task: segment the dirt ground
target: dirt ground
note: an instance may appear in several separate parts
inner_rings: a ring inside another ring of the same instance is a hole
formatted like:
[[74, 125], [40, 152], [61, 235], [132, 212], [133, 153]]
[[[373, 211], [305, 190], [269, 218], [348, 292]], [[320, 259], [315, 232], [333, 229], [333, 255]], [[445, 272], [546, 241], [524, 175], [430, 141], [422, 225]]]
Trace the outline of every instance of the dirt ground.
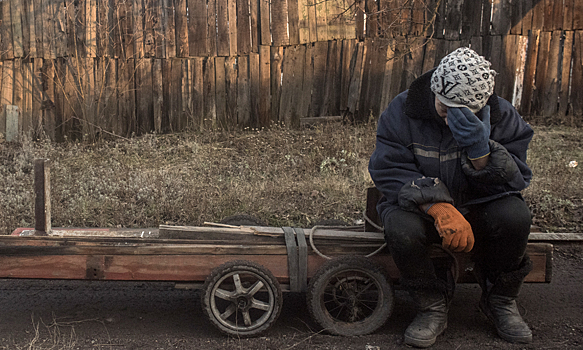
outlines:
[[[275, 326], [261, 337], [246, 339], [229, 338], [216, 330], [205, 318], [200, 307], [200, 291], [174, 289], [174, 285], [169, 283], [58, 281], [25, 280], [0, 280], [0, 312], [0, 348], [7, 349], [299, 349], [357, 349], [368, 350], [406, 348], [402, 343], [402, 333], [414, 316], [414, 308], [405, 293], [397, 290], [395, 310], [386, 325], [372, 335], [357, 337], [340, 337], [320, 333], [308, 315], [303, 295], [285, 294], [283, 311]], [[498, 338], [493, 328], [477, 309], [477, 301], [480, 295], [479, 287], [474, 284], [458, 285], [449, 316], [449, 328], [432, 348], [437, 349], [583, 349], [583, 299], [580, 294], [583, 283], [583, 243], [562, 243], [555, 245], [552, 282], [548, 284], [528, 284], [524, 286], [518, 306], [534, 332], [534, 343], [527, 345], [512, 345]]]

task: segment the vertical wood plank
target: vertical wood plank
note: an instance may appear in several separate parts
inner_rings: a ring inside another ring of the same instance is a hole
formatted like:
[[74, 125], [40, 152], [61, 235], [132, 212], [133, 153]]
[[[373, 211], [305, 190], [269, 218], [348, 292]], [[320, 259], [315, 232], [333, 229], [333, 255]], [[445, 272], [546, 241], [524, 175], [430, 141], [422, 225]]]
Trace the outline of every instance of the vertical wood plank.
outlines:
[[521, 25], [522, 29], [522, 35], [528, 35], [528, 32], [532, 29], [533, 9], [532, 11], [533, 4], [533, 0], [523, 0], [519, 2], [521, 9], [521, 17], [518, 19], [521, 23], [516, 25]]
[[[312, 98], [308, 114], [309, 117], [316, 117], [321, 115], [323, 110], [325, 94], [327, 58], [328, 50], [328, 41], [323, 42], [319, 41], [314, 44], [313, 53], [313, 65], [314, 63], [313, 72]], [[284, 71], [285, 69], [285, 62], [284, 64]]]
[[[237, 38], [237, 0], [228, 0], [228, 38], [227, 42], [229, 45], [229, 51], [228, 55], [233, 56], [237, 55], [237, 49], [238, 45]], [[220, 44], [217, 40], [217, 46]]]
[[301, 103], [300, 101], [303, 84], [303, 70], [304, 68], [305, 46], [301, 45], [287, 47], [284, 54], [282, 93], [280, 103], [280, 118], [287, 127], [295, 128], [299, 126], [300, 122], [300, 115], [298, 109]]
[[0, 106], [2, 110], [0, 114], [0, 132], [6, 133], [6, 122], [4, 110], [4, 106], [9, 105], [13, 105], [14, 87], [14, 61], [10, 60], [11, 61], [4, 61], [2, 67], [2, 85], [0, 93], [1, 93]]
[[541, 30], [543, 29], [544, 19], [544, 6], [545, 2], [540, 0], [539, 1], [535, 0], [531, 0], [533, 1], [533, 6], [531, 11], [532, 13], [532, 30]]
[[190, 105], [191, 95], [191, 90], [190, 86], [191, 82], [191, 78], [189, 74], [189, 60], [184, 58], [179, 60], [178, 68], [180, 69], [180, 77], [181, 81], [179, 98], [180, 100], [179, 108], [180, 106], [180, 117], [181, 119], [180, 130], [186, 130], [190, 123], [191, 117]]
[[250, 127], [250, 96], [249, 73], [249, 60], [248, 56], [240, 56], [238, 62], [239, 62], [238, 67], [237, 90], [237, 109], [238, 107], [237, 121], [238, 125], [242, 127]]
[[[448, 40], [459, 40], [460, 36], [461, 21], [462, 17], [462, 6], [463, 0], [451, 0], [447, 2], [446, 12], [446, 16], [447, 20], [445, 24], [445, 38]], [[496, 2], [502, 0], [493, 0]]]
[[344, 11], [344, 0], [330, 0], [327, 7], [328, 27], [328, 40], [333, 40], [344, 39], [345, 35], [345, 26], [343, 13]]
[[0, 8], [2, 12], [1, 22], [0, 29], [0, 57], [2, 60], [6, 60], [14, 58], [13, 43], [12, 37], [11, 8], [11, 1], [4, 1], [0, 3]]
[[120, 59], [118, 62], [119, 79], [118, 86], [119, 91], [118, 94], [118, 105], [119, 117], [126, 122], [123, 129], [123, 135], [127, 136], [136, 131], [137, 127], [136, 103], [135, 68], [135, 59]]
[[192, 81], [192, 123], [191, 127], [195, 130], [198, 131], [202, 130], [202, 125], [204, 113], [204, 102], [203, 98], [204, 94], [203, 71], [203, 57], [195, 57], [192, 61], [191, 67]]
[[[144, 46], [144, 16], [145, 12], [143, 0], [134, 0], [132, 9], [133, 11], [133, 16], [132, 20], [133, 28], [133, 34], [134, 52], [135, 58], [141, 58], [145, 57]], [[144, 64], [143, 61], [138, 61], [138, 67], [140, 67]]]
[[482, 2], [470, 2], [464, 1], [462, 6], [461, 29], [462, 30], [461, 35], [461, 39], [469, 39], [476, 36], [480, 36], [480, 26], [482, 18], [482, 12], [481, 10], [482, 6]]
[[519, 111], [523, 115], [530, 115], [532, 104], [532, 98], [534, 87], [536, 67], [538, 56], [538, 49], [539, 31], [534, 31], [529, 34], [529, 40], [527, 56], [526, 60], [522, 94], [521, 101], [521, 107]]
[[547, 71], [549, 62], [550, 45], [551, 37], [551, 32], [540, 32], [538, 59], [536, 67], [535, 86], [533, 101], [534, 112], [539, 116], [544, 109], [545, 97], [546, 91], [545, 91], [547, 79], [547, 75], [553, 74]]
[[260, 83], [259, 108], [258, 119], [260, 128], [269, 127], [271, 123], [270, 112], [270, 97], [271, 93], [270, 88], [270, 53], [269, 46], [261, 45], [259, 48], [259, 85]]
[[289, 25], [288, 29], [289, 33], [289, 41], [290, 45], [296, 45], [300, 43], [299, 34], [299, 19], [298, 0], [287, 0], [288, 6], [288, 20]]
[[152, 25], [154, 45], [154, 57], [158, 58], [162, 58], [166, 57], [166, 42], [164, 34], [164, 23], [165, 23], [163, 7], [161, 1], [157, 0], [148, 0], [152, 3], [151, 8], [154, 23]]
[[110, 5], [111, 0], [98, 0], [97, 11], [97, 55], [100, 57], [104, 56], [109, 57], [113, 55], [112, 50], [113, 25], [112, 21], [112, 17], [113, 9]]
[[208, 0], [207, 11], [207, 15], [208, 17], [207, 22], [207, 26], [208, 40], [207, 42], [209, 55], [214, 57], [217, 53], [217, 38], [216, 34], [217, 30], [216, 25], [217, 16], [216, 11], [216, 0]]
[[310, 42], [309, 12], [309, 8], [310, 8], [308, 4], [309, 0], [298, 0], [298, 25], [299, 43], [304, 44]]
[[226, 78], [226, 74], [225, 57], [216, 57], [215, 61], [216, 65], [215, 67], [216, 71], [216, 105], [217, 123], [217, 127], [224, 130], [229, 130], [234, 124], [230, 124], [227, 118], [227, 101]]
[[170, 60], [170, 75], [169, 79], [173, 82], [170, 84], [169, 95], [169, 123], [171, 132], [176, 132], [180, 131], [183, 126], [183, 119], [181, 113], [181, 93], [182, 89], [181, 78], [181, 60], [177, 58]]
[[[43, 46], [43, 18], [42, 14], [43, 10], [42, 0], [32, 0], [33, 8], [33, 13], [28, 15], [33, 17], [29, 20], [32, 21], [31, 25], [34, 25], [35, 37], [35, 43], [36, 57], [44, 57]], [[2, 37], [2, 25], [0, 22], [0, 38]], [[1, 14], [2, 9], [0, 4], [0, 12]], [[2, 18], [0, 14], [0, 20], [1, 21]]]
[[237, 55], [247, 55], [251, 50], [250, 25], [249, 0], [236, 0], [237, 10], [237, 18], [236, 22], [237, 28]]
[[272, 37], [273, 45], [278, 46], [289, 45], [288, 26], [288, 21], [287, 0], [271, 0], [271, 23]]
[[203, 68], [204, 80], [204, 129], [210, 129], [216, 126], [216, 107], [215, 100], [216, 96], [215, 85], [215, 58], [210, 57], [205, 60], [205, 63]]
[[270, 0], [259, 0], [259, 12], [260, 42], [261, 45], [271, 45], [271, 41], [270, 18]]
[[542, 0], [539, 2], [543, 3], [544, 8], [543, 11], [543, 31], [552, 31], [554, 26], [553, 20], [554, 16], [553, 12], [554, 8], [553, 4], [558, 1], [550, 0]]
[[[393, 66], [394, 48], [393, 50], [394, 42], [392, 41], [388, 43], [386, 50], [384, 50], [385, 63], [385, 67], [382, 85], [382, 90], [380, 106], [380, 112], [384, 111], [392, 100], [392, 96], [389, 95], [390, 91], [391, 77], [393, 70]], [[430, 48], [431, 47], [426, 47], [426, 53]], [[380, 115], [376, 115], [373, 117], [378, 118]]]
[[509, 33], [511, 27], [512, 5], [511, 0], [494, 0], [492, 10], [492, 20], [491, 35], [504, 35]]
[[260, 46], [259, 37], [259, 0], [250, 0], [250, 16], [251, 38], [251, 51], [257, 53], [259, 52], [259, 44]]
[[24, 13], [23, 2], [22, 0], [15, 1], [11, 1], [11, 7], [10, 5], [11, 15], [12, 33], [12, 37], [14, 57], [19, 58], [24, 57], [24, 43], [23, 28], [22, 17]]
[[309, 109], [311, 105], [314, 73], [313, 54], [315, 48], [311, 45], [305, 45], [305, 52], [304, 57], [301, 57], [298, 63], [303, 65], [303, 71], [304, 73], [303, 78], [302, 93], [300, 97], [300, 101], [299, 116], [309, 116]]
[[564, 2], [569, 2], [569, 0], [565, 0], [561, 1], [553, 1], [553, 17], [552, 21], [553, 25], [553, 30], [559, 30], [564, 29], [563, 26], [563, 18], [567, 15], [563, 12], [564, 10], [564, 6], [565, 6]]
[[577, 0], [573, 0], [573, 24], [572, 29], [576, 30], [580, 30], [583, 29], [583, 2]]
[[561, 83], [559, 93], [559, 101], [558, 114], [561, 116], [565, 116], [569, 109], [569, 94], [571, 79], [571, 74], [572, 58], [574, 39], [574, 31], [565, 31], [565, 37], [563, 47], [563, 54], [561, 68], [562, 66], [561, 79]]
[[578, 30], [574, 33], [573, 62], [573, 69], [571, 89], [572, 93], [571, 97], [571, 101], [573, 109], [571, 115], [580, 117], [583, 116], [583, 31]]
[[230, 39], [228, 9], [228, 0], [216, 0], [217, 6], [217, 52], [218, 56], [230, 56]]
[[271, 47], [270, 50], [271, 74], [270, 73], [271, 81], [271, 108], [272, 120], [275, 122], [279, 122], [279, 109], [281, 94], [281, 80], [283, 56], [283, 47], [279, 47]]
[[108, 122], [106, 124], [110, 131], [117, 135], [121, 135], [123, 128], [122, 122], [119, 117], [118, 108], [118, 97], [116, 89], [117, 85], [117, 67], [116, 60], [110, 57], [103, 58], [106, 62], [105, 87], [104, 95], [105, 103], [104, 114], [105, 118]]
[[164, 108], [163, 99], [163, 86], [162, 63], [162, 59], [153, 59], [152, 62], [153, 88], [153, 108], [154, 130], [156, 133], [160, 133], [164, 132], [166, 125], [163, 124], [163, 106]]
[[40, 58], [34, 58], [32, 61], [33, 66], [32, 81], [32, 103], [33, 127], [36, 137], [40, 137], [43, 129], [43, 125], [42, 110], [44, 93], [43, 88], [43, 81], [47, 78], [43, 76], [42, 67], [43, 69], [43, 60]]
[[144, 28], [144, 33], [143, 37], [144, 47], [144, 57], [151, 58], [156, 57], [156, 35], [154, 31], [154, 24], [157, 20], [155, 16], [156, 14], [156, 10], [154, 0], [143, 0], [144, 16], [143, 14]]
[[237, 70], [238, 72], [237, 63], [237, 57], [232, 56], [226, 58], [225, 63], [225, 83], [226, 99], [225, 97], [226, 109], [225, 114], [223, 122], [224, 128], [233, 129], [237, 126]]
[[42, 104], [42, 120], [44, 131], [51, 140], [56, 141], [56, 132], [57, 126], [56, 122], [55, 97], [55, 66], [53, 60], [44, 60], [42, 63], [42, 72], [43, 82], [42, 87], [43, 91]]
[[351, 73], [349, 90], [347, 104], [347, 108], [350, 113], [355, 114], [357, 106], [357, 102], [360, 97], [361, 84], [362, 78], [363, 61], [364, 57], [364, 42], [356, 42], [356, 48], [353, 54], [353, 58], [351, 61], [350, 69]]
[[153, 130], [153, 110], [152, 87], [152, 58], [143, 58], [136, 62], [136, 101], [138, 101], [137, 108], [137, 133], [142, 134], [147, 133]]
[[316, 19], [317, 41], [328, 41], [328, 24], [327, 11], [328, 1], [321, 1], [315, 0], [316, 15]]
[[344, 112], [347, 108], [347, 104], [350, 82], [350, 66], [351, 60], [353, 56], [354, 46], [355, 41], [350, 39], [342, 41], [342, 62], [341, 67], [342, 71], [341, 75], [340, 100], [339, 109]]
[[171, 121], [172, 117], [172, 103], [171, 99], [172, 89], [172, 85], [177, 83], [172, 79], [172, 63], [170, 59], [162, 59], [162, 76], [163, 80], [162, 85], [163, 104], [162, 113], [162, 125], [165, 125], [167, 131], [172, 132], [174, 126]]
[[24, 9], [25, 13], [23, 19], [25, 23], [26, 29], [26, 36], [27, 41], [26, 45], [28, 48], [28, 52], [27, 56], [30, 58], [34, 58], [37, 57], [36, 42], [35, 14], [34, 0], [24, 0]]
[[365, 24], [364, 16], [365, 14], [364, 0], [356, 0], [355, 3], [356, 11], [355, 15], [356, 37], [359, 40], [364, 40]]
[[189, 57], [189, 40], [188, 35], [187, 12], [187, 0], [174, 0], [175, 8], [175, 18], [176, 40], [176, 55], [179, 57]]
[[[502, 43], [500, 55], [499, 64], [497, 71], [501, 77], [514, 77], [515, 73], [514, 69], [517, 57], [517, 51], [516, 40], [517, 36], [513, 35], [502, 36]], [[497, 94], [502, 97], [510, 101], [511, 101], [514, 89], [514, 79], [496, 79]]]
[[542, 113], [546, 116], [551, 116], [557, 113], [559, 94], [559, 78], [560, 74], [559, 67], [559, 57], [558, 53], [560, 52], [562, 36], [562, 30], [554, 30], [551, 35], [549, 50], [546, 80], [544, 83], [544, 87], [545, 91], [543, 99], [543, 106]]
[[125, 60], [133, 57], [133, 39], [132, 30], [133, 26], [132, 21], [132, 10], [129, 1], [121, 1], [115, 5], [114, 20], [115, 21], [114, 32], [115, 36], [114, 41], [114, 55]]
[[51, 214], [50, 165], [49, 161], [46, 159], [35, 159], [34, 164], [34, 176], [35, 204], [35, 230], [37, 235], [47, 235], [51, 233]]
[[163, 8], [162, 12], [163, 16], [163, 21], [164, 33], [166, 52], [166, 58], [176, 57], [177, 50], [176, 45], [175, 24], [174, 7], [173, 0], [161, 0], [162, 2]]
[[33, 135], [34, 129], [33, 113], [32, 109], [33, 95], [33, 74], [34, 68], [32, 60], [27, 60], [22, 63], [22, 83], [23, 85], [22, 90], [23, 96], [21, 113], [22, 115], [22, 130], [23, 134]]
[[577, 0], [564, 0], [562, 12], [563, 12], [562, 25], [562, 29], [565, 30], [573, 30], [574, 2]]
[[[208, 28], [207, 25], [207, 12], [206, 1], [196, 0], [188, 0], [188, 8], [189, 22], [188, 26], [189, 30], [189, 48], [191, 56], [204, 56], [208, 54], [207, 45]], [[225, 0], [217, 1], [217, 9], [220, 3], [225, 3]], [[219, 16], [216, 20], [220, 20]]]
[[86, 24], [85, 22], [86, 30], [86, 39], [87, 55], [90, 57], [96, 57], [97, 51], [97, 37], [96, 33], [97, 25], [97, 0], [85, 0], [86, 8]]
[[249, 54], [249, 78], [250, 100], [250, 120], [252, 128], [257, 128], [259, 125], [259, 102], [261, 93], [260, 89], [259, 66], [259, 54], [253, 52]]
[[[21, 112], [20, 117], [22, 119], [23, 101], [23, 83], [22, 66], [23, 64], [22, 59], [15, 57], [14, 61], [13, 72], [13, 85], [14, 83], [13, 92], [13, 103], [11, 104], [18, 106]], [[19, 122], [19, 128], [20, 130], [23, 122]]]

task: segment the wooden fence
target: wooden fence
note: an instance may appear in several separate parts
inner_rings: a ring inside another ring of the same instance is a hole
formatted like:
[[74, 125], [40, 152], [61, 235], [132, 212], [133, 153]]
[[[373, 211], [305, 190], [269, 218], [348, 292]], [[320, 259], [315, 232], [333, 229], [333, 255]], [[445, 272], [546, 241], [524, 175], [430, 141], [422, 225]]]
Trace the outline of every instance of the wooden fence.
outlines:
[[0, 133], [6, 133], [6, 106], [18, 105], [20, 131], [46, 134], [53, 139], [92, 136], [103, 132], [121, 135], [216, 128], [267, 127], [276, 121], [293, 127], [300, 125], [300, 118], [343, 115], [358, 120], [376, 117], [394, 96], [407, 87], [413, 79], [437, 64], [443, 56], [460, 46], [470, 46], [490, 60], [498, 74], [496, 92], [514, 103], [523, 115], [553, 117], [577, 123], [583, 113], [583, 0], [326, 0], [0, 0], [0, 102], [4, 111], [0, 116]]

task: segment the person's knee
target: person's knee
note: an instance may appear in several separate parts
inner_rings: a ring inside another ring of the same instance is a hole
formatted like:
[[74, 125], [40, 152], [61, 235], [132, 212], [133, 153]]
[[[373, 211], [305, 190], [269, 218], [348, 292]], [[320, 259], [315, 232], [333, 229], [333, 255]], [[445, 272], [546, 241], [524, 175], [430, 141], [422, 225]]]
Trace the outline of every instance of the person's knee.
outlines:
[[426, 245], [425, 226], [421, 217], [414, 213], [399, 210], [388, 214], [385, 220], [385, 239], [391, 251], [396, 250], [400, 252], [411, 250], [416, 250]]
[[513, 197], [507, 197], [496, 206], [496, 210], [491, 211], [489, 216], [492, 224], [497, 231], [502, 235], [515, 240], [527, 240], [530, 232], [530, 227], [532, 222], [530, 210], [525, 202], [520, 198], [511, 196]]

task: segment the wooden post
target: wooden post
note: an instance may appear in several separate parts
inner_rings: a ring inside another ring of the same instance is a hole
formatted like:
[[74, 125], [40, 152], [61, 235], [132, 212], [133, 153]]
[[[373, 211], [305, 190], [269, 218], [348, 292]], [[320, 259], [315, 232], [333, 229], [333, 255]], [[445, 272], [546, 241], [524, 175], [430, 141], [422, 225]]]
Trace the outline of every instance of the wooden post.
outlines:
[[6, 121], [6, 125], [5, 130], [6, 130], [5, 137], [6, 141], [8, 142], [17, 140], [19, 135], [19, 110], [18, 106], [14, 105], [5, 105], [4, 110], [4, 118], [1, 118]]
[[50, 234], [52, 229], [51, 224], [50, 188], [50, 168], [48, 159], [36, 159], [34, 164], [35, 176], [35, 235], [40, 235], [44, 236]]

